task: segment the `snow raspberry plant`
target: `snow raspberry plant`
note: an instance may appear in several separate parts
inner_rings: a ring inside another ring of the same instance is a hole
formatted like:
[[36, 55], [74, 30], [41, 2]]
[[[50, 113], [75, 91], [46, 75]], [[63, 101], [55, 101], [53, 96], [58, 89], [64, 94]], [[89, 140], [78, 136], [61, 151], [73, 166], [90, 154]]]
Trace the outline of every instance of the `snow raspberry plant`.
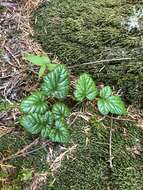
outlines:
[[[40, 89], [35, 92], [31, 93], [31, 95], [27, 97], [21, 102], [20, 106], [20, 110], [22, 114], [20, 118], [20, 123], [22, 127], [26, 129], [29, 133], [34, 134], [38, 134], [45, 138], [49, 139], [53, 142], [64, 143], [68, 143], [70, 138], [70, 130], [68, 125], [67, 120], [70, 114], [69, 108], [63, 102], [69, 94], [70, 83], [69, 78], [69, 73], [68, 69], [65, 65], [59, 64], [52, 64], [49, 58], [44, 56], [38, 56], [31, 54], [26, 55], [26, 59], [34, 64], [41, 66], [39, 77], [43, 76], [46, 69], [48, 69], [50, 72], [43, 77], [43, 82]], [[73, 92], [75, 100], [81, 102], [85, 100], [92, 101], [97, 101], [97, 105], [100, 113], [104, 115], [111, 114], [121, 115], [127, 113], [123, 102], [119, 96], [113, 96], [111, 88], [108, 86], [103, 87], [101, 90], [97, 90], [95, 82], [89, 74], [83, 73], [76, 82], [75, 89]], [[55, 100], [53, 105], [49, 104], [50, 99]]]

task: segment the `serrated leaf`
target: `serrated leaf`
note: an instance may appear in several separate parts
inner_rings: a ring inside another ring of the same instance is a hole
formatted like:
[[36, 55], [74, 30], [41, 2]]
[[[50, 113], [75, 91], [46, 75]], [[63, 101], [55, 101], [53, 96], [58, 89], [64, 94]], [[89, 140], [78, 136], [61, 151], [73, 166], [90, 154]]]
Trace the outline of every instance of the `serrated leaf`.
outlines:
[[121, 115], [126, 113], [126, 109], [124, 103], [123, 102], [119, 96], [110, 96], [108, 99], [110, 108], [110, 112], [113, 114]]
[[42, 85], [42, 89], [45, 94], [50, 97], [53, 97], [61, 99], [66, 97], [68, 93], [69, 87], [69, 74], [67, 69], [64, 65], [60, 65], [58, 66], [46, 76], [44, 78], [44, 83]]
[[54, 142], [63, 143], [68, 143], [69, 141], [70, 136], [69, 131], [66, 124], [64, 122], [60, 121], [56, 121], [55, 124], [55, 128], [52, 128], [49, 135], [49, 139]]
[[43, 113], [47, 110], [48, 106], [46, 102], [45, 101], [45, 97], [42, 92], [35, 92], [33, 93], [29, 96], [27, 97], [21, 102], [20, 107], [20, 111], [26, 113]]
[[26, 115], [21, 117], [20, 119], [20, 123], [26, 130], [32, 134], [38, 134], [41, 130], [44, 125], [45, 125], [43, 121], [43, 117], [40, 115], [36, 113], [31, 113], [33, 114]]
[[49, 138], [50, 133], [51, 129], [47, 124], [46, 126], [42, 128], [41, 132], [41, 136], [44, 138]]
[[110, 110], [109, 105], [109, 104], [108, 100], [104, 99], [99, 99], [97, 103], [98, 107], [99, 110], [101, 114], [106, 115], [108, 114]]
[[77, 81], [76, 85], [76, 89], [74, 93], [75, 97], [78, 101], [82, 101], [87, 98], [89, 100], [94, 100], [97, 94], [97, 90], [95, 84], [93, 80], [90, 76], [91, 75], [86, 74], [82, 74], [78, 80]]
[[70, 114], [69, 108], [64, 104], [62, 103], [57, 103], [53, 105], [52, 112], [54, 116], [55, 120], [62, 119], [63, 119], [67, 118]]
[[46, 112], [44, 116], [46, 124], [48, 125], [52, 125], [54, 122], [54, 116], [52, 112], [48, 111], [49, 112]]
[[110, 86], [107, 86], [103, 87], [100, 91], [100, 97], [104, 98], [108, 98], [112, 93], [112, 88], [111, 90]]
[[35, 65], [42, 66], [48, 64], [52, 63], [51, 62], [48, 56], [42, 56], [31, 54], [26, 54], [25, 57], [26, 60], [31, 62], [31, 63]]
[[116, 96], [111, 96], [105, 99], [99, 99], [97, 103], [99, 111], [102, 113], [100, 114], [107, 115], [109, 112], [113, 114], [121, 115], [126, 113], [126, 109], [123, 102], [120, 97]]

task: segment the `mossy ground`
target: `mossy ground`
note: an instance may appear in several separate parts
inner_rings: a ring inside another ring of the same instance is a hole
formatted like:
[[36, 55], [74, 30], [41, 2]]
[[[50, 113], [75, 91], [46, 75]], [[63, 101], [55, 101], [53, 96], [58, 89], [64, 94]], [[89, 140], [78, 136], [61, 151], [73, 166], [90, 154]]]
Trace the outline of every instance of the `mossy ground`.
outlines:
[[113, 163], [113, 170], [111, 171], [109, 167], [109, 134], [110, 120], [107, 119], [102, 122], [98, 122], [94, 118], [89, 125], [81, 120], [80, 120], [75, 124], [72, 136], [74, 142], [77, 146], [76, 150], [72, 156], [64, 159], [62, 166], [58, 172], [55, 176], [55, 181], [53, 185], [49, 187], [49, 180], [47, 186], [43, 186], [42, 190], [90, 190], [128, 190], [139, 190], [143, 189], [143, 183], [142, 166], [143, 158], [142, 149], [143, 151], [142, 137], [143, 133], [141, 129], [132, 122], [122, 121], [118, 121], [114, 120], [113, 125], [112, 149]]
[[126, 57], [130, 57], [132, 60], [117, 62], [110, 62], [110, 64], [102, 64], [98, 65], [94, 64], [89, 67], [85, 66], [74, 69], [74, 72], [89, 72], [94, 74], [94, 78], [107, 84], [114, 85], [117, 89], [121, 89], [125, 98], [129, 104], [135, 104], [142, 108], [143, 94], [143, 60], [142, 56], [143, 36], [143, 17], [138, 21], [141, 27], [139, 31], [134, 31], [129, 32], [128, 27], [121, 23], [126, 22], [126, 25], [129, 20], [129, 18], [133, 13], [133, 7], [140, 8], [143, 6], [143, 1], [111, 0], [78, 0], [80, 1], [72, 0], [55, 0], [43, 5], [40, 9], [38, 9], [33, 18], [33, 27], [35, 32], [34, 37], [41, 43], [43, 48], [48, 52], [58, 56], [62, 63], [69, 65], [73, 65], [104, 59], [110, 59]]
[[[8, 158], [10, 155], [11, 158], [2, 163], [0, 163], [0, 189], [5, 190], [20, 190], [25, 189], [28, 184], [30, 184], [32, 179], [33, 175], [40, 174], [48, 171], [49, 167], [48, 163], [47, 162], [47, 156], [48, 152], [46, 148], [42, 147], [42, 140], [35, 144], [21, 154], [21, 156], [18, 156], [15, 154], [33, 142], [37, 138], [36, 136], [32, 136], [25, 132], [17, 125], [13, 122], [13, 126], [12, 124], [12, 120], [11, 122], [6, 122], [10, 124], [10, 126], [4, 128], [7, 129], [7, 130], [11, 128], [13, 130], [7, 133], [3, 133], [1, 130], [0, 141], [0, 161], [4, 158]], [[9, 108], [7, 103], [7, 106], [0, 106], [5, 113], [6, 113], [7, 109], [11, 112], [10, 106]], [[2, 114], [3, 113], [0, 109], [0, 113]], [[13, 157], [11, 157], [12, 155], [16, 155]]]
[[[48, 53], [52, 53], [51, 56], [57, 55], [61, 62], [69, 66], [102, 59], [110, 59], [124, 57], [132, 57], [131, 61], [111, 62], [109, 64], [93, 65], [86, 67], [78, 67], [74, 70], [76, 73], [87, 72], [94, 74], [94, 78], [107, 84], [114, 85], [117, 89], [121, 89], [124, 94], [125, 101], [131, 104], [136, 104], [142, 108], [143, 94], [143, 60], [142, 56], [143, 34], [142, 26], [140, 31], [133, 31], [129, 32], [127, 28], [121, 24], [124, 19], [127, 20], [133, 11], [133, 6], [139, 8], [143, 6], [142, 0], [137, 1], [129, 0], [118, 1], [114, 0], [72, 0], [52, 0], [40, 7], [34, 15], [33, 21], [37, 21], [33, 25], [35, 32], [35, 38], [41, 43], [43, 47]], [[109, 190], [143, 190], [143, 180], [142, 169], [143, 158], [142, 137], [143, 133], [141, 129], [133, 123], [125, 121], [114, 121], [113, 126], [114, 129], [112, 141], [113, 171], [110, 170], [108, 161], [109, 157], [109, 132], [110, 120], [105, 120], [99, 123], [94, 118], [90, 124], [80, 121], [76, 122], [72, 129], [72, 139], [74, 143], [78, 145], [76, 150], [70, 159], [65, 158], [60, 169], [55, 175], [56, 180], [52, 186], [53, 178], [47, 180], [47, 184], [40, 189], [47, 190]], [[49, 171], [50, 176], [49, 166], [46, 159], [48, 153], [46, 149], [41, 147], [41, 143], [32, 148], [40, 150], [24, 156], [13, 158], [4, 163], [6, 165], [0, 167], [0, 188], [3, 190], [23, 190], [27, 184], [31, 182], [31, 175], [37, 173], [41, 173]], [[35, 140], [35, 136], [32, 137], [22, 130], [19, 126], [15, 125], [14, 130], [0, 138], [0, 157], [7, 157], [15, 153]], [[0, 112], [6, 111], [10, 112], [12, 107], [8, 104], [4, 102], [0, 102]], [[143, 18], [140, 18], [140, 25], [143, 21]], [[22, 176], [26, 176], [27, 180]]]

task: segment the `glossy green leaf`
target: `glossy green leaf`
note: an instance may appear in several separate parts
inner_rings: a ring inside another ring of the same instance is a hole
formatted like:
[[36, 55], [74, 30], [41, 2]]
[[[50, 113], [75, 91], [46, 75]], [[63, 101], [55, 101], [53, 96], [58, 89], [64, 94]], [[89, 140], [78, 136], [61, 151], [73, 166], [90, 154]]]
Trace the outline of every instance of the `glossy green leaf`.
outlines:
[[58, 66], [46, 76], [44, 78], [44, 83], [42, 85], [42, 89], [45, 94], [46, 95], [50, 97], [53, 97], [61, 99], [66, 97], [68, 95], [69, 87], [69, 74], [67, 69], [64, 65], [60, 65]]
[[43, 127], [41, 131], [41, 136], [44, 138], [49, 138], [50, 133], [51, 129], [51, 128], [47, 125]]
[[70, 114], [69, 108], [64, 104], [62, 103], [57, 103], [53, 105], [52, 112], [54, 116], [55, 120], [62, 119], [63, 119], [67, 118]]
[[45, 97], [42, 92], [35, 92], [33, 93], [29, 96], [27, 97], [21, 102], [20, 107], [20, 111], [26, 113], [43, 113], [47, 110], [48, 106], [46, 102], [45, 101]]
[[110, 108], [110, 112], [113, 114], [121, 115], [126, 113], [126, 109], [124, 103], [123, 102], [119, 96], [110, 96], [108, 99]]
[[101, 114], [106, 115], [109, 113], [110, 109], [108, 100], [104, 99], [99, 99], [97, 103], [98, 107], [99, 110]]
[[82, 74], [78, 80], [76, 84], [76, 89], [74, 93], [75, 96], [78, 101], [82, 101], [87, 98], [89, 100], [94, 100], [97, 94], [97, 90], [95, 84], [93, 80], [90, 76], [91, 75], [86, 74]]
[[70, 134], [66, 124], [63, 122], [59, 120], [60, 121], [56, 121], [55, 124], [55, 128], [52, 128], [49, 135], [49, 139], [54, 142], [63, 143], [68, 143], [70, 138]]
[[101, 114], [106, 115], [110, 112], [110, 113], [114, 114], [121, 115], [126, 113], [126, 109], [124, 104], [120, 97], [116, 96], [111, 96], [105, 99], [99, 99], [97, 103], [98, 107], [99, 110]]
[[26, 130], [32, 134], [38, 134], [41, 130], [44, 125], [45, 125], [43, 121], [43, 117], [40, 115], [36, 113], [31, 113], [33, 114], [30, 114], [23, 116], [20, 118], [20, 122], [21, 126], [23, 126]]
[[100, 97], [104, 98], [108, 98], [112, 93], [112, 88], [111, 90], [110, 86], [107, 86], [103, 87], [100, 91]]
[[43, 117], [44, 124], [41, 131], [41, 136], [45, 138], [48, 138], [50, 133], [51, 127], [54, 123], [54, 118], [52, 112], [49, 111], [45, 113]]
[[46, 124], [49, 125], [53, 125], [54, 121], [54, 116], [52, 112], [48, 111], [49, 112], [46, 112], [44, 116]]
[[25, 57], [25, 59], [35, 65], [42, 66], [48, 64], [52, 63], [51, 62], [48, 56], [42, 56], [31, 54], [26, 54]]

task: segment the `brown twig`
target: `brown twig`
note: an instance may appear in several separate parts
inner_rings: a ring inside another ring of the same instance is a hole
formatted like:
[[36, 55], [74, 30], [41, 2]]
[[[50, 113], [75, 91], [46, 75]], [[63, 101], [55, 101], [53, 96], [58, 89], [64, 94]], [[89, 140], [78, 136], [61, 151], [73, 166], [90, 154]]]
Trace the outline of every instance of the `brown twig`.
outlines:
[[115, 62], [126, 61], [131, 60], [134, 58], [130, 58], [126, 57], [128, 58], [119, 58], [111, 59], [99, 60], [85, 63], [75, 65], [67, 67], [70, 69], [77, 67], [89, 65], [95, 64], [98, 65], [105, 63]]
[[115, 118], [108, 116], [105, 117], [112, 119], [111, 118], [114, 120], [125, 121], [133, 122], [138, 121], [136, 120], [125, 118], [113, 117]]
[[65, 155], [69, 154], [73, 154], [71, 153], [74, 152], [76, 150], [77, 146], [77, 144], [75, 144], [71, 147], [70, 147], [63, 152], [53, 160], [50, 164], [50, 169], [52, 172], [52, 173], [56, 171], [57, 171], [57, 169], [61, 167], [61, 164], [65, 156]]
[[2, 2], [4, 1], [0, 2], [0, 6], [8, 8], [6, 7], [10, 8], [14, 8], [18, 6], [17, 5], [16, 3], [6, 2]]
[[9, 133], [14, 129], [10, 127], [0, 126], [0, 138]]
[[15, 61], [20, 68], [21, 66], [19, 60], [15, 57], [8, 47], [5, 46], [5, 48], [9, 53]]
[[11, 155], [7, 157], [2, 159], [0, 162], [1, 165], [3, 162], [4, 162], [14, 158], [20, 157], [24, 155], [27, 155], [29, 153], [25, 152], [33, 146], [33, 145], [37, 145], [39, 141], [39, 138], [36, 139], [31, 143], [19, 151], [14, 154]]

